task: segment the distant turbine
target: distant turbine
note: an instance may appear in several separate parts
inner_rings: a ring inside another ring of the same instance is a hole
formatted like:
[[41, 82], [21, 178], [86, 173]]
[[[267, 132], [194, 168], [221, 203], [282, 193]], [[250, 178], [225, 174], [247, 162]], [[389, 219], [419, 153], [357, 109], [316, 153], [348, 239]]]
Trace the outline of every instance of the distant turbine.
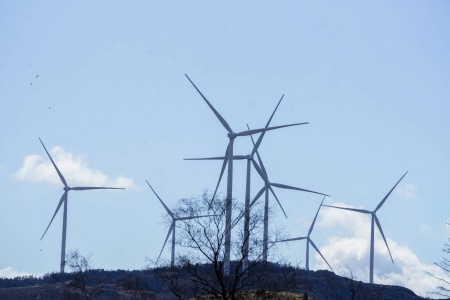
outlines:
[[84, 190], [107, 189], [123, 189], [125, 188], [103, 187], [70, 187], [67, 183], [65, 179], [53, 160], [43, 143], [41, 139], [39, 138], [40, 141], [52, 163], [61, 180], [64, 185], [64, 192], [60, 200], [52, 218], [49, 224], [41, 238], [42, 240], [59, 210], [62, 204], [64, 203], [63, 224], [62, 235], [61, 258], [60, 269], [60, 273], [64, 273], [65, 261], [66, 234], [67, 224], [67, 212], [68, 192], [71, 190], [79, 191]]
[[383, 232], [379, 221], [376, 215], [376, 213], [381, 207], [395, 188], [403, 178], [408, 172], [408, 170], [398, 181], [381, 201], [375, 209], [374, 211], [370, 211], [361, 209], [347, 208], [328, 205], [324, 205], [324, 206], [347, 210], [361, 213], [370, 214], [372, 218], [371, 219], [371, 233], [370, 256], [370, 275], [369, 279], [370, 283], [373, 283], [374, 261], [374, 222], [376, 222], [378, 228], [382, 236], [387, 248], [391, 258], [393, 264], [394, 262], [390, 250]]
[[158, 262], [159, 259], [164, 249], [168, 239], [171, 234], [172, 234], [172, 239], [171, 260], [171, 267], [174, 267], [175, 257], [175, 231], [176, 221], [181, 220], [187, 220], [204, 217], [215, 216], [213, 215], [192, 216], [186, 217], [179, 217], [174, 214], [166, 205], [152, 187], [146, 179], [147, 183], [155, 195], [164, 207], [169, 215], [172, 219], [172, 223], [169, 229], [164, 243], [156, 262]]
[[248, 130], [236, 133], [232, 130], [230, 126], [200, 91], [187, 75], [185, 75], [210, 108], [228, 132], [229, 143], [226, 151], [221, 173], [219, 179], [219, 184], [225, 168], [228, 164], [227, 193], [226, 198], [226, 217], [225, 230], [226, 232], [224, 249], [225, 247], [224, 260], [224, 277], [229, 275], [230, 266], [231, 228], [232, 199], [233, 163], [233, 149], [234, 139], [239, 136], [246, 136], [284, 127], [298, 125], [307, 123], [300, 123], [282, 126], [270, 127], [252, 130]]
[[305, 237], [300, 237], [275, 241], [278, 242], [284, 242], [302, 240], [306, 239], [307, 240], [306, 247], [306, 262], [305, 269], [309, 271], [309, 246], [310, 242], [313, 247], [326, 263], [333, 272], [334, 272], [330, 265], [325, 258], [321, 253], [310, 237], [317, 217], [324, 200], [326, 196], [325, 195], [321, 203], [308, 232], [308, 235]]
[[[291, 186], [283, 184], [275, 183], [270, 182], [265, 168], [258, 151], [256, 151], [257, 157], [258, 157], [259, 165], [253, 160], [253, 163], [255, 168], [265, 183], [264, 187], [260, 190], [253, 200], [250, 205], [251, 206], [259, 199], [265, 191], [264, 225], [263, 248], [263, 260], [267, 262], [268, 250], [268, 221], [269, 199], [269, 190], [275, 198], [284, 214], [287, 219], [287, 216], [281, 204], [272, 187], [276, 187], [284, 189], [296, 190], [301, 191], [317, 194], [325, 196], [329, 196], [329, 195], [305, 189]], [[254, 144], [253, 137], [250, 138]]]

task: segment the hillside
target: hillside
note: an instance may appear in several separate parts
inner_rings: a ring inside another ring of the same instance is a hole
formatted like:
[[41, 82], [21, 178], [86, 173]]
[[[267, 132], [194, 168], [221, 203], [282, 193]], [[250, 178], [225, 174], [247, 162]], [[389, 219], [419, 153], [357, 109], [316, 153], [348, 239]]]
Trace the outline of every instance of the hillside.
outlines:
[[[69, 273], [62, 276], [58, 274], [50, 274], [41, 278], [27, 277], [20, 277], [12, 279], [0, 279], [0, 299], [6, 300], [57, 299], [119, 299], [177, 299], [159, 275], [160, 268], [151, 270], [133, 271], [115, 270], [117, 271], [90, 270], [82, 274]], [[318, 271], [308, 271], [300, 269], [289, 269], [289, 271], [294, 270], [296, 278], [295, 284], [290, 291], [299, 294], [307, 293], [309, 299], [362, 299], [411, 300], [423, 299], [404, 287], [373, 284], [369, 284], [339, 276], [331, 272], [322, 270]], [[193, 295], [185, 295], [187, 300]]]

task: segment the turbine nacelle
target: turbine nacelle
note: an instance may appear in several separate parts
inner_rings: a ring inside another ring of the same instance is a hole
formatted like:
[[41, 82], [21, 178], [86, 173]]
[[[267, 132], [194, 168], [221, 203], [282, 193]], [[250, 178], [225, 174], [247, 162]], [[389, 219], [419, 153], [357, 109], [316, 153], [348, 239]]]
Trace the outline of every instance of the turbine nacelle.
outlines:
[[67, 192], [71, 190], [71, 187], [67, 186], [66, 186], [62, 188], [64, 189], [63, 190]]
[[237, 133], [233, 132], [230, 132], [227, 134], [228, 138], [233, 139], [235, 139], [237, 137]]

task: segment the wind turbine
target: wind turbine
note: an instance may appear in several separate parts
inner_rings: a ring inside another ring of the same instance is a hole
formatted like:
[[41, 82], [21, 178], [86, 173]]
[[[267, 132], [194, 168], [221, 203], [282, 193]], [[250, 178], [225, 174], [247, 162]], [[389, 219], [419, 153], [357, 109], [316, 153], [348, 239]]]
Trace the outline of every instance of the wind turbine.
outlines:
[[109, 189], [123, 189], [125, 188], [103, 187], [70, 187], [67, 183], [65, 179], [50, 155], [41, 139], [39, 138], [40, 141], [52, 163], [60, 179], [64, 185], [64, 192], [60, 200], [52, 218], [49, 224], [41, 238], [42, 240], [59, 210], [63, 203], [64, 204], [63, 221], [62, 237], [61, 254], [60, 273], [64, 273], [65, 261], [66, 234], [67, 226], [67, 216], [68, 196], [68, 192], [71, 190], [79, 191], [84, 190]]
[[[287, 185], [278, 183], [273, 183], [269, 181], [268, 175], [260, 156], [259, 152], [257, 150], [256, 153], [258, 158], [259, 166], [253, 159], [253, 163], [255, 168], [263, 180], [265, 185], [257, 194], [253, 200], [250, 205], [251, 206], [265, 193], [264, 223], [263, 249], [263, 260], [267, 262], [268, 250], [268, 221], [269, 199], [269, 191], [272, 193], [287, 219], [287, 216], [281, 204], [272, 187], [275, 187], [285, 189], [295, 190], [307, 192], [321, 195], [326, 196], [330, 196], [325, 194], [305, 189]], [[251, 137], [253, 143], [254, 143], [252, 135]]]
[[235, 138], [241, 136], [246, 136], [280, 128], [285, 127], [303, 124], [307, 123], [300, 123], [281, 126], [270, 127], [244, 131], [235, 133], [226, 121], [212, 105], [196, 86], [189, 77], [185, 75], [210, 108], [228, 132], [229, 143], [226, 151], [221, 173], [219, 179], [219, 184], [225, 168], [228, 164], [226, 204], [226, 217], [225, 230], [226, 232], [224, 249], [225, 247], [224, 260], [224, 276], [229, 276], [230, 261], [231, 233], [232, 194], [233, 164], [233, 146]]
[[[246, 183], [245, 201], [244, 220], [244, 244], [243, 246], [244, 250], [243, 269], [246, 270], [248, 266], [249, 239], [250, 234], [249, 230], [250, 216], [250, 188], [251, 166], [252, 162], [255, 163], [254, 159], [254, 155], [258, 149], [266, 132], [264, 130], [260, 135], [250, 154], [246, 155], [233, 155], [233, 160], [247, 160]], [[214, 199], [216, 193], [220, 183], [225, 167], [226, 167], [227, 157], [212, 157], [208, 158], [196, 158], [184, 159], [187, 160], [223, 160], [224, 162], [221, 172], [220, 177], [213, 195], [212, 199]], [[283, 94], [266, 124], [265, 128], [268, 128], [273, 117], [276, 111], [284, 96]], [[235, 225], [242, 217], [241, 216], [236, 219]], [[307, 123], [302, 123], [298, 125], [305, 124], [309, 124]]]
[[166, 210], [169, 215], [172, 219], [172, 222], [160, 253], [156, 261], [157, 263], [164, 249], [168, 239], [171, 234], [172, 234], [172, 239], [171, 260], [171, 267], [174, 267], [175, 257], [175, 233], [176, 221], [187, 220], [204, 217], [214, 216], [212, 215], [193, 216], [185, 217], [179, 217], [174, 214], [166, 205], [152, 187], [146, 179], [147, 183], [155, 195], [159, 200]]
[[305, 269], [309, 271], [309, 245], [311, 244], [316, 251], [322, 258], [333, 272], [335, 272], [334, 271], [330, 265], [310, 237], [317, 217], [321, 207], [323, 203], [326, 196], [325, 195], [319, 207], [315, 216], [308, 232], [307, 236], [281, 240], [275, 241], [278, 242], [282, 242], [295, 241], [307, 239], [306, 248], [306, 262]]
[[349, 208], [333, 206], [329, 205], [325, 205], [323, 206], [331, 207], [339, 209], [347, 210], [371, 215], [371, 233], [370, 256], [370, 273], [369, 280], [371, 284], [373, 283], [374, 261], [374, 224], [375, 222], [381, 234], [388, 250], [393, 264], [394, 262], [390, 250], [383, 232], [379, 221], [375, 213], [380, 209], [394, 189], [408, 172], [408, 170], [398, 181], [381, 201], [375, 209], [375, 210], [371, 211], [360, 209]]

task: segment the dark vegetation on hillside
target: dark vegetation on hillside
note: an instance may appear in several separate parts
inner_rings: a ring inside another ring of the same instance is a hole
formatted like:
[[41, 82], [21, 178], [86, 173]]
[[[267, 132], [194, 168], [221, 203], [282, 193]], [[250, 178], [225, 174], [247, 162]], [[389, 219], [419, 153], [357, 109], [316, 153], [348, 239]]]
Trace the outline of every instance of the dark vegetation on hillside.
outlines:
[[[17, 277], [13, 279], [0, 278], [0, 299], [8, 300], [35, 299], [169, 299], [191, 299], [194, 287], [191, 281], [177, 282], [177, 274], [183, 270], [167, 267], [144, 270], [127, 271], [123, 270], [110, 271], [98, 269], [64, 274], [51, 273], [40, 278], [32, 277]], [[258, 291], [259, 299], [294, 299], [281, 296], [280, 291], [272, 292], [283, 278], [289, 278], [288, 291], [307, 295], [309, 299], [359, 299], [414, 300], [423, 299], [404, 287], [369, 284], [336, 275], [328, 271], [307, 271], [302, 269], [274, 264], [270, 264], [271, 278], [265, 278], [265, 282], [255, 282], [252, 286], [248, 286], [247, 290]], [[174, 287], [178, 288], [177, 293], [182, 292], [177, 297], [172, 291]], [[248, 297], [242, 296], [236, 299], [248, 299]]]

